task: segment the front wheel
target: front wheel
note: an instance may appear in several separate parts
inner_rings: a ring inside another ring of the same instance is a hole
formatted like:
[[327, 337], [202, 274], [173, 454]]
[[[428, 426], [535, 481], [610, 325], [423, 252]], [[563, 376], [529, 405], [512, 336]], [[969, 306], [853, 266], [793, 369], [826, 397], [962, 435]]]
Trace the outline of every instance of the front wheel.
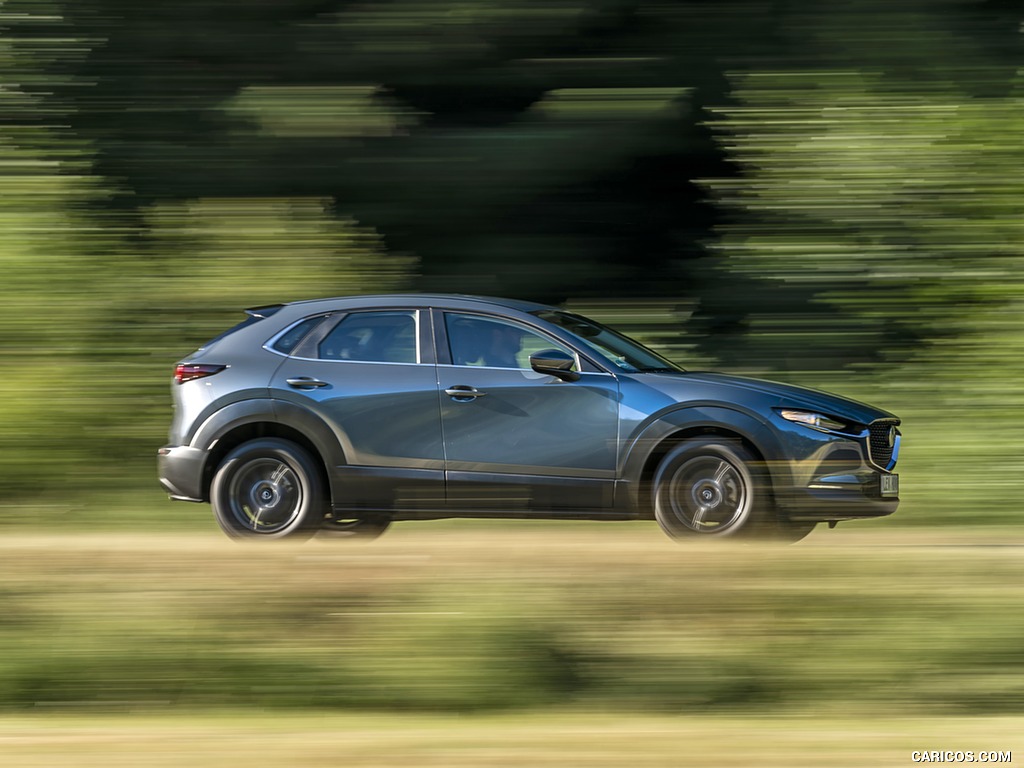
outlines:
[[680, 444], [665, 456], [658, 468], [653, 481], [653, 496], [655, 517], [664, 532], [672, 538], [711, 537], [726, 537], [750, 533], [771, 518], [771, 497], [763, 468], [757, 458], [740, 444], [713, 440], [695, 440]]
[[373, 514], [363, 514], [356, 516], [348, 516], [343, 513], [332, 513], [325, 518], [318, 532], [318, 537], [335, 538], [346, 538], [366, 540], [377, 539], [391, 525], [391, 519], [385, 515]]
[[323, 520], [326, 505], [323, 482], [318, 467], [308, 452], [300, 446], [286, 440], [269, 438], [254, 440], [241, 444], [228, 454], [217, 470], [211, 488], [211, 503], [216, 520], [226, 535], [238, 539], [269, 539], [310, 536]]
[[788, 522], [779, 521], [773, 532], [773, 538], [782, 543], [795, 543], [802, 540], [810, 534], [815, 528], [817, 524], [813, 522]]

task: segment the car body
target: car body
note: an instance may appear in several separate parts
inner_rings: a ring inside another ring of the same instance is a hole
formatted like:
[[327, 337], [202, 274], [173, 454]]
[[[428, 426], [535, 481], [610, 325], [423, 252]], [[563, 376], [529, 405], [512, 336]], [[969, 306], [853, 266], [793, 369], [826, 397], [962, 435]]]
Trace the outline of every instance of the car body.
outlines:
[[159, 480], [173, 499], [212, 503], [219, 525], [231, 536], [272, 538], [324, 530], [351, 536], [376, 536], [393, 520], [481, 517], [656, 519], [671, 537], [724, 536], [760, 532], [795, 541], [819, 523], [889, 515], [898, 505], [899, 418], [875, 407], [816, 390], [729, 375], [685, 371], [617, 332], [574, 314], [531, 302], [455, 295], [394, 294], [305, 301], [248, 310], [246, 320], [178, 363], [172, 388], [175, 411], [168, 445], [159, 450]]

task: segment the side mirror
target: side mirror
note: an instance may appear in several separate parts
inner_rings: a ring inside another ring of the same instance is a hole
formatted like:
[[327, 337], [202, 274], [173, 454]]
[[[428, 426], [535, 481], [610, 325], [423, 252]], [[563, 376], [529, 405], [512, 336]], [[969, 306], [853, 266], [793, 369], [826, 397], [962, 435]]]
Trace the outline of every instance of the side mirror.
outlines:
[[536, 353], [530, 356], [529, 361], [532, 369], [539, 373], [555, 376], [564, 381], [576, 381], [580, 379], [580, 374], [572, 370], [576, 363], [575, 357], [558, 349], [547, 349]]

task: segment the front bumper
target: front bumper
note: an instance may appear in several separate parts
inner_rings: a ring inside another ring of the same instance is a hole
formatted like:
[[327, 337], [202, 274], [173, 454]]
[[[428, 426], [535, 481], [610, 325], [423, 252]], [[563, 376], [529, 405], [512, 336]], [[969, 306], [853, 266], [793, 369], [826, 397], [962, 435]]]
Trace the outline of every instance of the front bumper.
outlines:
[[[775, 496], [781, 515], [792, 521], [835, 521], [883, 517], [896, 512], [900, 498], [894, 493], [898, 479], [893, 472], [899, 456], [900, 438], [895, 418], [876, 422], [859, 434], [844, 434], [790, 425], [780, 425], [791, 459], [788, 473], [772, 473], [778, 477], [786, 477], [788, 482], [776, 483]], [[876, 426], [892, 428], [891, 439], [886, 446], [873, 446], [872, 432]], [[887, 490], [883, 492], [882, 477], [887, 479]]]
[[172, 499], [199, 502], [206, 501], [203, 475], [208, 452], [187, 446], [165, 446], [158, 450], [158, 472], [161, 485]]
[[787, 518], [792, 521], [833, 521], [883, 517], [895, 512], [899, 504], [899, 496], [883, 496], [881, 490], [881, 473], [872, 469], [866, 469], [857, 472], [819, 476], [805, 488], [795, 489], [781, 495], [779, 505]]

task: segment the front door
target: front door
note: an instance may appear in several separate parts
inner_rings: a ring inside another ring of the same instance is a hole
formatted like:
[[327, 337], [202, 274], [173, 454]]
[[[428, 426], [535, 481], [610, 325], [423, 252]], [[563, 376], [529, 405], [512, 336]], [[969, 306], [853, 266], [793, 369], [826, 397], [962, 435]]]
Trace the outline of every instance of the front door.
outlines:
[[519, 511], [538, 513], [609, 510], [612, 503], [618, 443], [618, 383], [613, 374], [583, 371], [578, 381], [568, 382], [530, 369], [529, 354], [553, 348], [576, 355], [564, 344], [538, 330], [507, 319], [461, 312], [444, 312], [443, 320], [450, 361], [437, 366], [449, 502], [468, 512]]

